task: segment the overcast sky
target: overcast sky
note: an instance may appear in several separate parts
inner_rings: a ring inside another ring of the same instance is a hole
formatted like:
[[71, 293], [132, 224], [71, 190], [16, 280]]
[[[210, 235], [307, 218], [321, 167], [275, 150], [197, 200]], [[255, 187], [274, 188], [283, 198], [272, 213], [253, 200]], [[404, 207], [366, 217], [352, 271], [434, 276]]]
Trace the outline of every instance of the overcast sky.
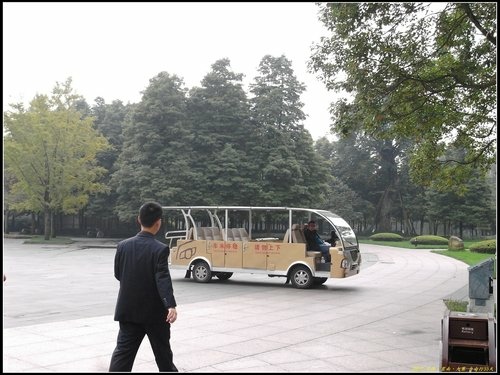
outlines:
[[38, 93], [49, 94], [57, 82], [63, 82], [70, 76], [73, 80], [73, 88], [93, 106], [95, 97], [102, 96], [108, 104], [116, 99], [132, 103], [140, 101], [142, 92], [148, 85], [151, 78], [163, 71], [183, 77], [186, 88], [196, 87], [218, 59], [229, 58], [233, 72], [245, 74], [244, 81], [246, 85], [254, 80], [260, 60], [267, 54], [277, 57], [284, 55], [291, 61], [296, 77], [308, 87], [302, 97], [307, 118], [304, 124], [315, 140], [329, 133], [330, 120], [327, 107], [336, 98], [307, 69], [312, 44], [328, 33], [317, 17], [318, 8], [313, 2], [295, 3], [71, 3], [15, 3], [3, 2], [3, 78], [4, 110], [8, 109], [7, 104], [21, 101], [27, 103]]

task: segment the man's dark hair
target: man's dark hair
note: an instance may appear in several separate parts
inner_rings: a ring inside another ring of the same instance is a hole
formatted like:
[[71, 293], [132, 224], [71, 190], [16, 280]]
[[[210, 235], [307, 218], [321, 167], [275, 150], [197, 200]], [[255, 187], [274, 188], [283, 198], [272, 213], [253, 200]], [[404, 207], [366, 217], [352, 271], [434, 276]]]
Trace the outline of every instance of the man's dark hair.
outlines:
[[147, 228], [152, 227], [155, 222], [162, 217], [163, 213], [161, 205], [155, 202], [147, 202], [140, 207], [139, 214], [139, 219], [141, 225]]

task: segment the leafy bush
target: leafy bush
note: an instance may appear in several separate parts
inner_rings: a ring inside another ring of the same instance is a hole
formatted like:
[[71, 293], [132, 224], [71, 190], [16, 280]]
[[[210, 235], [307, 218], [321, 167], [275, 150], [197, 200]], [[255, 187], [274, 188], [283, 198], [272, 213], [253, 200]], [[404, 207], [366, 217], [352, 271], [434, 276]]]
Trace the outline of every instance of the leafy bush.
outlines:
[[423, 236], [418, 236], [411, 239], [410, 243], [416, 246], [419, 245], [448, 245], [448, 239], [445, 238], [440, 236], [430, 235], [421, 235]]
[[401, 235], [393, 233], [378, 233], [369, 237], [370, 240], [377, 241], [403, 241], [404, 239]]
[[495, 254], [496, 250], [496, 240], [485, 240], [487, 241], [482, 241], [471, 245], [468, 249], [472, 252], [480, 253]]
[[443, 300], [447, 308], [451, 311], [463, 312], [467, 312], [468, 301], [453, 300], [449, 300], [445, 299], [447, 300]]

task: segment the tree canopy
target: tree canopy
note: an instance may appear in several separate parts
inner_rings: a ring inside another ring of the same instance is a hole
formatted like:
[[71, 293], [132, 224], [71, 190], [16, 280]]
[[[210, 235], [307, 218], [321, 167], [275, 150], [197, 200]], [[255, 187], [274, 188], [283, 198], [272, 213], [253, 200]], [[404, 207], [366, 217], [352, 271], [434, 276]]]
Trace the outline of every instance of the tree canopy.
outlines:
[[[473, 169], [479, 169], [486, 172], [495, 160], [496, 154], [496, 3], [326, 3], [320, 5], [320, 19], [332, 34], [316, 45], [310, 63], [310, 68], [320, 76], [329, 89], [352, 94], [352, 100], [341, 99], [332, 105], [333, 129], [339, 134], [345, 135], [360, 130], [382, 139], [397, 140], [410, 139], [414, 145], [410, 153], [411, 177], [421, 184], [450, 188], [465, 181]], [[448, 149], [460, 150], [461, 159], [452, 159], [445, 156]]]
[[[71, 78], [64, 83], [56, 85], [50, 98], [45, 95], [37, 95], [31, 102], [29, 107], [26, 111], [21, 104], [14, 106], [14, 111], [4, 113], [4, 155], [6, 171], [12, 175], [15, 181], [11, 191], [11, 208], [45, 213], [45, 236], [54, 235], [48, 221], [54, 212], [75, 213], [87, 204], [90, 194], [105, 190], [107, 187], [97, 181], [106, 170], [96, 165], [96, 155], [108, 147], [108, 141], [94, 129], [92, 117], [84, 118], [74, 105], [80, 97], [72, 93]], [[15, 195], [21, 195], [24, 199], [15, 199]]]
[[114, 205], [115, 211], [123, 221], [136, 217], [137, 210], [141, 203], [148, 200], [152, 200], [174, 204], [180, 204], [190, 197], [188, 187], [191, 180], [195, 179], [190, 172], [187, 157], [191, 151], [190, 145], [192, 140], [190, 126], [186, 118], [186, 90], [183, 81], [180, 77], [162, 72], [150, 80], [149, 85], [144, 92], [141, 102], [137, 104], [131, 112], [130, 117], [126, 119], [123, 130], [123, 143], [111, 181], [111, 186], [116, 190], [117, 199]]
[[[275, 57], [267, 55], [261, 60], [257, 75], [249, 87], [249, 97], [242, 84], [242, 74], [233, 72], [227, 57], [215, 62], [198, 87], [187, 89], [179, 76], [163, 72], [152, 78], [139, 103], [123, 105], [119, 100], [107, 105], [99, 96], [91, 108], [80, 96], [72, 94], [69, 81], [63, 86], [58, 85], [51, 96], [37, 96], [26, 111], [21, 104], [13, 106], [13, 111], [4, 112], [5, 173], [4, 180], [6, 229], [18, 230], [26, 227], [29, 219], [33, 232], [40, 227], [40, 217], [47, 219], [56, 214], [56, 229], [87, 233], [90, 228], [104, 229], [106, 235], [121, 237], [136, 230], [137, 207], [146, 200], [155, 200], [165, 205], [199, 205], [203, 204], [300, 206], [329, 209], [347, 219], [358, 234], [366, 234], [375, 231], [399, 231], [408, 234], [443, 231], [448, 235], [457, 230], [473, 236], [494, 234], [495, 168], [490, 168], [488, 181], [478, 170], [452, 185], [461, 192], [414, 184], [409, 177], [417, 141], [389, 131], [396, 127], [387, 125], [385, 133], [361, 126], [364, 113], [355, 103], [345, 103], [351, 117], [344, 115], [336, 123], [335, 130], [348, 129], [347, 136], [331, 142], [324, 138], [314, 142], [302, 123], [306, 116], [300, 98], [306, 87], [295, 77], [291, 62], [284, 56]], [[445, 160], [466, 160], [468, 150], [448, 147], [441, 157]], [[165, 222], [165, 230], [179, 229], [179, 217], [169, 217]], [[78, 219], [62, 216], [78, 210]], [[112, 147], [103, 142], [103, 135]], [[45, 230], [51, 229], [46, 220]]]

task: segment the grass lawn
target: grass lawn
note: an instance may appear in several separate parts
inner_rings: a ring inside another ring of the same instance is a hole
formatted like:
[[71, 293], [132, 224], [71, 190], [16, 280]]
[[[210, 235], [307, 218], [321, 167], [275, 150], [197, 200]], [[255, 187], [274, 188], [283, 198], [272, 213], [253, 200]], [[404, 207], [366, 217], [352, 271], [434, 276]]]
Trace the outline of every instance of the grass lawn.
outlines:
[[394, 247], [406, 249], [432, 249], [432, 252], [451, 257], [464, 262], [469, 265], [474, 265], [490, 258], [495, 258], [495, 254], [487, 254], [471, 252], [467, 249], [473, 244], [480, 241], [464, 241], [465, 250], [459, 251], [454, 251], [448, 250], [448, 245], [418, 245], [417, 247], [413, 245], [408, 241], [374, 241], [366, 239], [357, 239], [360, 243], [377, 245]]
[[[448, 245], [424, 245], [420, 244], [416, 246], [410, 243], [409, 240], [399, 241], [375, 241], [364, 238], [358, 238], [358, 242], [362, 243], [378, 245], [395, 247], [413, 249], [444, 249], [444, 250], [448, 249]], [[465, 239], [464, 244], [465, 249], [467, 249], [473, 244], [482, 241], [466, 240]]]
[[70, 244], [74, 242], [71, 238], [67, 237], [60, 237], [50, 238], [49, 240], [45, 240], [43, 236], [32, 236], [31, 238], [27, 239], [22, 243], [27, 244], [52, 244], [56, 245], [61, 244]]
[[461, 251], [441, 250], [436, 250], [431, 252], [435, 253], [445, 255], [464, 262], [469, 265], [474, 265], [479, 263], [487, 259], [491, 258], [495, 258], [495, 254], [487, 254], [470, 252], [467, 248], [466, 250]]

